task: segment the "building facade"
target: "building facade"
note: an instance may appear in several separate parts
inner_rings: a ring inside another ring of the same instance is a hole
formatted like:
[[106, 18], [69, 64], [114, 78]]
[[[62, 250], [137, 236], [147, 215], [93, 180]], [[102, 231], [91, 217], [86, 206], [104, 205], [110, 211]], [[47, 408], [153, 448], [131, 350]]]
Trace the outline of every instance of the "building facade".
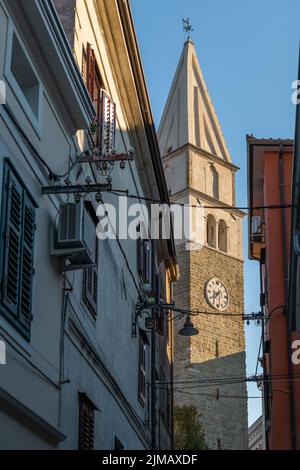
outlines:
[[[0, 1], [1, 40], [0, 63], [0, 78], [6, 85], [6, 105], [0, 107], [0, 160], [2, 180], [1, 203], [1, 287], [0, 339], [6, 350], [6, 364], [1, 366], [0, 391], [0, 417], [5, 432], [0, 435], [0, 449], [127, 449], [170, 448], [172, 436], [171, 383], [172, 367], [172, 322], [156, 312], [156, 329], [146, 329], [143, 315], [137, 315], [137, 306], [147, 295], [156, 297], [157, 303], [171, 300], [171, 283], [176, 277], [176, 257], [172, 237], [166, 241], [135, 240], [118, 237], [98, 241], [96, 207], [111, 203], [119, 211], [119, 195], [127, 192], [144, 198], [159, 199], [168, 203], [168, 194], [156, 139], [150, 107], [128, 2], [101, 0], [97, 2], [34, 0]], [[79, 222], [84, 246], [71, 247], [64, 223], [67, 213], [69, 225], [75, 217]], [[151, 369], [155, 380], [161, 377], [169, 386], [157, 395], [151, 388]], [[90, 160], [105, 154], [109, 160], [121, 155], [125, 158], [114, 163]], [[120, 194], [110, 192], [111, 183]], [[133, 162], [125, 159], [133, 154]]]
[[[235, 174], [238, 169], [232, 162], [201, 71], [193, 42], [189, 39], [185, 44], [174, 78], [158, 131], [159, 141], [167, 183], [172, 201], [191, 205], [203, 204], [202, 236], [199, 233], [201, 249], [187, 250], [185, 243], [178, 242], [177, 248], [180, 271], [180, 278], [174, 289], [174, 299], [178, 307], [189, 310], [199, 310], [204, 313], [193, 317], [193, 322], [200, 334], [189, 339], [176, 335], [176, 331], [183, 326], [181, 321], [175, 321], [175, 357], [174, 380], [175, 406], [183, 403], [196, 405], [204, 425], [206, 441], [210, 449], [247, 449], [247, 407], [245, 379], [245, 342], [242, 315], [244, 311], [244, 285], [242, 239], [243, 212], [235, 208]], [[240, 383], [233, 383], [233, 378], [238, 378]]]
[[263, 325], [263, 377], [261, 382], [264, 398], [264, 418], [267, 450], [299, 449], [300, 422], [299, 393], [300, 392], [297, 377], [299, 373], [299, 364], [293, 360], [294, 347], [299, 339], [291, 321], [289, 305], [289, 266], [291, 231], [291, 213], [293, 158], [293, 141], [288, 139], [257, 139], [252, 136], [247, 136], [248, 154], [249, 206], [251, 207], [249, 225], [249, 258], [259, 262], [261, 279], [261, 309], [266, 319]]
[[261, 416], [249, 427], [248, 434], [248, 446], [249, 450], [265, 450], [265, 440], [264, 423], [263, 416]]

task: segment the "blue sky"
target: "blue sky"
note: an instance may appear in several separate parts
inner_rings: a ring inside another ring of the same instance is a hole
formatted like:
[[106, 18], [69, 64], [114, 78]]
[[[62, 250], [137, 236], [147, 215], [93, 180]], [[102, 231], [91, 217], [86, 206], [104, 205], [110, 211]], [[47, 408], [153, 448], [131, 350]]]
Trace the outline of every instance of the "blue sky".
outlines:
[[[297, 78], [297, 61], [300, 25], [300, 0], [254, 0], [248, 1], [232, 0], [131, 0], [134, 18], [155, 121], [157, 128], [184, 42], [184, 34], [182, 30], [182, 17], [190, 17], [194, 30], [192, 36], [208, 88], [221, 124], [233, 162], [241, 168], [237, 178], [237, 205], [247, 205], [247, 168], [245, 135], [253, 133], [255, 137], [294, 138], [294, 128], [295, 110], [291, 100], [291, 82]], [[247, 260], [247, 220], [244, 227], [245, 282], [245, 312], [259, 311], [259, 279], [258, 268], [255, 262]], [[247, 374], [254, 374], [260, 337], [260, 328], [254, 325], [246, 326], [247, 352]], [[249, 425], [260, 415], [260, 400], [249, 399]], [[249, 384], [248, 391], [250, 396], [259, 395], [255, 384]]]

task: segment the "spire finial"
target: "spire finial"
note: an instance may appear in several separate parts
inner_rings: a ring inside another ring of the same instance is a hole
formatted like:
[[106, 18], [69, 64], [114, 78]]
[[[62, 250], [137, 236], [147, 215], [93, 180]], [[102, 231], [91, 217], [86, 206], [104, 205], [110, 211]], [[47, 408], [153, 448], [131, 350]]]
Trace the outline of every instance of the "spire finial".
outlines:
[[187, 17], [182, 19], [183, 29], [186, 34], [186, 40], [189, 40], [190, 38], [190, 34], [193, 30], [193, 28], [190, 22], [190, 18]]

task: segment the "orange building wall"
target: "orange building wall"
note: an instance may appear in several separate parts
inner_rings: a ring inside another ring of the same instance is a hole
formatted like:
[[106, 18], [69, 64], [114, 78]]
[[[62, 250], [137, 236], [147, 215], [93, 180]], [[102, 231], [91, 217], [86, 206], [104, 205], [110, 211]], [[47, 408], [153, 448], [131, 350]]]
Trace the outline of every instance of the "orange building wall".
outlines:
[[[266, 289], [267, 297], [266, 311], [270, 316], [266, 324], [266, 339], [270, 339], [270, 353], [266, 354], [265, 361], [266, 368], [265, 373], [272, 377], [270, 385], [271, 396], [270, 403], [270, 429], [268, 433], [269, 449], [291, 449], [290, 393], [290, 382], [288, 378], [288, 334], [286, 310], [284, 307], [287, 301], [285, 289], [285, 261], [289, 259], [289, 250], [291, 219], [291, 209], [271, 209], [265, 209], [266, 260], [264, 285]], [[280, 189], [279, 148], [277, 152], [265, 152], [264, 181], [264, 205], [272, 205], [281, 204]], [[284, 203], [291, 204], [292, 171], [292, 160], [293, 156], [291, 152], [283, 152], [284, 194]], [[282, 214], [282, 210], [284, 210], [286, 221], [286, 252], [284, 255]], [[297, 425], [298, 430], [297, 435], [297, 448], [300, 449], [300, 417], [298, 408]], [[299, 381], [294, 381], [296, 400], [300, 400], [300, 390]], [[300, 366], [293, 366], [294, 372], [300, 376]]]

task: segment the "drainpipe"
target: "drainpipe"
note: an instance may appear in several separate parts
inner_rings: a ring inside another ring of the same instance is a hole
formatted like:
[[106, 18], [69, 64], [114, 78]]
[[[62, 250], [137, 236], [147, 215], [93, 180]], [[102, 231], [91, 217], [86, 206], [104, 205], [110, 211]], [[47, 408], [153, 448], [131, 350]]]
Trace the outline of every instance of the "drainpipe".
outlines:
[[[269, 448], [269, 443], [268, 434], [266, 426], [266, 411], [268, 411], [268, 416], [269, 414], [269, 396], [267, 384], [265, 377], [265, 372], [263, 375], [264, 378], [263, 383], [263, 407], [264, 405], [263, 413], [264, 435], [265, 444], [266, 446], [266, 450], [270, 449]], [[262, 320], [262, 353], [263, 361], [265, 358], [265, 320]], [[260, 261], [260, 290], [261, 294], [266, 294], [263, 291], [262, 265]], [[265, 315], [265, 304], [264, 306], [262, 301], [261, 304], [261, 310]]]
[[151, 446], [152, 450], [156, 450], [156, 309], [152, 307], [151, 317], [152, 316], [151, 344], [151, 424], [152, 444]]
[[[174, 342], [173, 344], [174, 338], [173, 339], [174, 333], [174, 320], [173, 318], [171, 322], [170, 320], [170, 330], [171, 330], [169, 334], [170, 336], [170, 345], [171, 367], [171, 381], [170, 392], [171, 396], [170, 405], [171, 408], [170, 413], [171, 438], [171, 450], [174, 450]], [[172, 301], [173, 299], [173, 294], [172, 296]]]
[[[295, 394], [293, 372], [293, 365], [291, 360], [292, 354], [291, 322], [287, 318], [287, 329], [288, 351], [288, 372], [290, 399], [289, 398], [290, 412], [291, 438], [292, 450], [296, 450], [297, 441], [295, 413]], [[286, 217], [286, 212], [284, 208], [281, 212], [282, 240], [283, 250], [284, 274], [284, 286], [285, 304], [287, 307], [288, 301], [288, 268], [289, 270], [288, 261], [287, 238], [286, 230], [287, 228]], [[282, 144], [280, 148], [278, 165], [279, 164], [280, 197], [280, 204], [285, 205], [285, 195], [284, 190], [285, 186], [284, 179], [284, 166], [283, 164], [284, 148]]]

